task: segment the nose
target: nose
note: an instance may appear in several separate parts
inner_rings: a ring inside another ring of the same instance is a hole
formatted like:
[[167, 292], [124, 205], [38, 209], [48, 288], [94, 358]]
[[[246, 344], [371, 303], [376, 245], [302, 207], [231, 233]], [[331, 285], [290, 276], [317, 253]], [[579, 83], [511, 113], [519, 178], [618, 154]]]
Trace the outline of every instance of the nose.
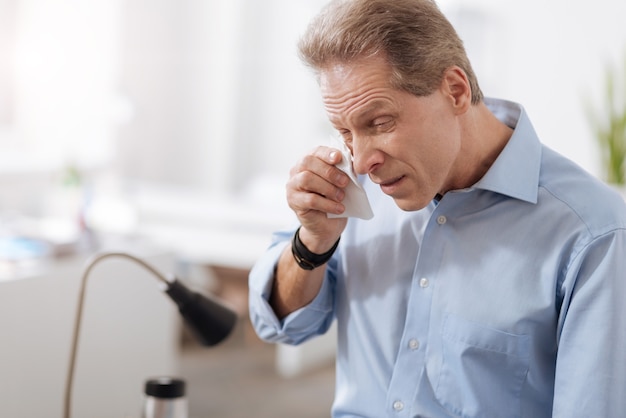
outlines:
[[383, 162], [384, 158], [383, 153], [376, 147], [372, 138], [364, 137], [353, 137], [352, 145], [353, 165], [355, 172], [360, 175], [370, 174], [378, 166]]

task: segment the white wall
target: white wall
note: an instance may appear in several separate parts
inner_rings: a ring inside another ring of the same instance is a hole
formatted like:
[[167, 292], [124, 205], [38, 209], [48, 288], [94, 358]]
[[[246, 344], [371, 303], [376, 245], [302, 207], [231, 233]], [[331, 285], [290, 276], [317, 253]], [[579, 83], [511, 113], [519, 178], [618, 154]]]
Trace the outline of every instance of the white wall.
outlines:
[[485, 95], [500, 97], [520, 102], [525, 106], [543, 142], [572, 159], [596, 175], [600, 176], [599, 157], [584, 109], [585, 96], [599, 102], [603, 85], [602, 79], [606, 64], [622, 64], [626, 55], [626, 25], [622, 22], [626, 12], [626, 3], [614, 0], [601, 0], [590, 2], [579, 0], [530, 0], [523, 2], [508, 0], [441, 0], [440, 5], [457, 25], [476, 68]]
[[50, 190], [60, 185], [64, 170], [71, 165], [102, 167], [114, 158], [113, 138], [116, 130], [115, 103], [115, 86], [117, 82], [119, 27], [122, 0], [93, 0], [86, 2], [75, 0], [0, 0], [0, 219], [14, 212], [37, 214], [42, 212]]
[[119, 167], [124, 175], [151, 181], [193, 185], [209, 189], [219, 189], [232, 164], [233, 137], [238, 116], [236, 106], [240, 93], [238, 81], [242, 11], [240, 0], [218, 1], [186, 0], [139, 0], [125, 1], [120, 60], [119, 93], [125, 97], [133, 111], [129, 123], [122, 127], [116, 140]]
[[20, 149], [38, 157], [42, 155], [69, 163], [84, 161], [100, 164], [109, 160], [113, 152], [111, 141], [114, 127], [112, 107], [117, 65], [118, 24], [120, 17], [120, 0], [93, 0], [87, 3], [76, 0], [42, 2], [38, 0], [13, 0], [16, 10], [15, 43], [14, 116], [14, 132]]
[[126, 3], [121, 65], [121, 89], [136, 110], [134, 119], [121, 130], [118, 142], [122, 169], [127, 175], [149, 180], [191, 185], [205, 191], [224, 193], [244, 187], [251, 177], [265, 172], [285, 177], [292, 160], [317, 142], [324, 120], [318, 106], [319, 98], [314, 80], [296, 58], [295, 45], [299, 34], [322, 2], [318, 0], [301, 1], [277, 0], [258, 1], [235, 0], [206, 2], [201, 0], [140, 0]]

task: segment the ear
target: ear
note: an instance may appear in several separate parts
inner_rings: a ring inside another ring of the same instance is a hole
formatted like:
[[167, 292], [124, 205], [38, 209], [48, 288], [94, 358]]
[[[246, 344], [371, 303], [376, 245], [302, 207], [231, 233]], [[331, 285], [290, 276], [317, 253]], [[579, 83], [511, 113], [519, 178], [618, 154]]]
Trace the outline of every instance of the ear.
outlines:
[[471, 87], [466, 74], [459, 66], [452, 66], [445, 71], [444, 74], [441, 87], [445, 96], [449, 98], [451, 103], [457, 114], [462, 114], [466, 112], [471, 105]]

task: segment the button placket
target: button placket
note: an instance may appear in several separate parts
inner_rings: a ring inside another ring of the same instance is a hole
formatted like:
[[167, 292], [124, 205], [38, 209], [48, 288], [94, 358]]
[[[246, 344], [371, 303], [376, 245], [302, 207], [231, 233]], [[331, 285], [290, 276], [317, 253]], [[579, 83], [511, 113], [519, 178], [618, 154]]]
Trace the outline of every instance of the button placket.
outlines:
[[387, 411], [397, 418], [408, 416], [413, 411], [412, 403], [415, 399], [416, 393], [415, 381], [407, 382], [407, 370], [412, 370], [412, 379], [423, 379], [425, 372], [425, 360], [428, 347], [428, 340], [430, 309], [435, 288], [438, 270], [438, 263], [443, 253], [441, 249], [442, 243], [438, 235], [444, 232], [443, 226], [449, 221], [445, 215], [434, 214], [424, 226], [421, 237], [421, 246], [416, 262], [411, 283], [410, 299], [411, 303], [407, 312], [402, 340], [402, 348], [399, 352], [395, 362], [392, 376], [386, 398]]

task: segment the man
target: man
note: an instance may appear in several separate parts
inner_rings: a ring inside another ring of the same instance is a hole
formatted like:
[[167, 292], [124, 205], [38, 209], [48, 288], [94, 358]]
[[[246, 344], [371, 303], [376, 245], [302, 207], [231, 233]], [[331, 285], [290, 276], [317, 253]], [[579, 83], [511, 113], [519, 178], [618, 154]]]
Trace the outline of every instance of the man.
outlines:
[[370, 220], [329, 216], [342, 214], [348, 177], [335, 166], [342, 159], [339, 151], [321, 146], [304, 158], [291, 170], [286, 199], [301, 223], [300, 229], [276, 234], [272, 245], [250, 274], [250, 316], [259, 335], [269, 341], [297, 344], [326, 332], [335, 319], [338, 326], [334, 417], [624, 417], [626, 403], [626, 207], [619, 196], [571, 162], [541, 144], [523, 108], [515, 103], [483, 98], [459, 37], [434, 3], [428, 0], [351, 0], [332, 2], [312, 24], [300, 43], [300, 53], [317, 74], [327, 115], [352, 154], [354, 167], [371, 201], [374, 217]]

